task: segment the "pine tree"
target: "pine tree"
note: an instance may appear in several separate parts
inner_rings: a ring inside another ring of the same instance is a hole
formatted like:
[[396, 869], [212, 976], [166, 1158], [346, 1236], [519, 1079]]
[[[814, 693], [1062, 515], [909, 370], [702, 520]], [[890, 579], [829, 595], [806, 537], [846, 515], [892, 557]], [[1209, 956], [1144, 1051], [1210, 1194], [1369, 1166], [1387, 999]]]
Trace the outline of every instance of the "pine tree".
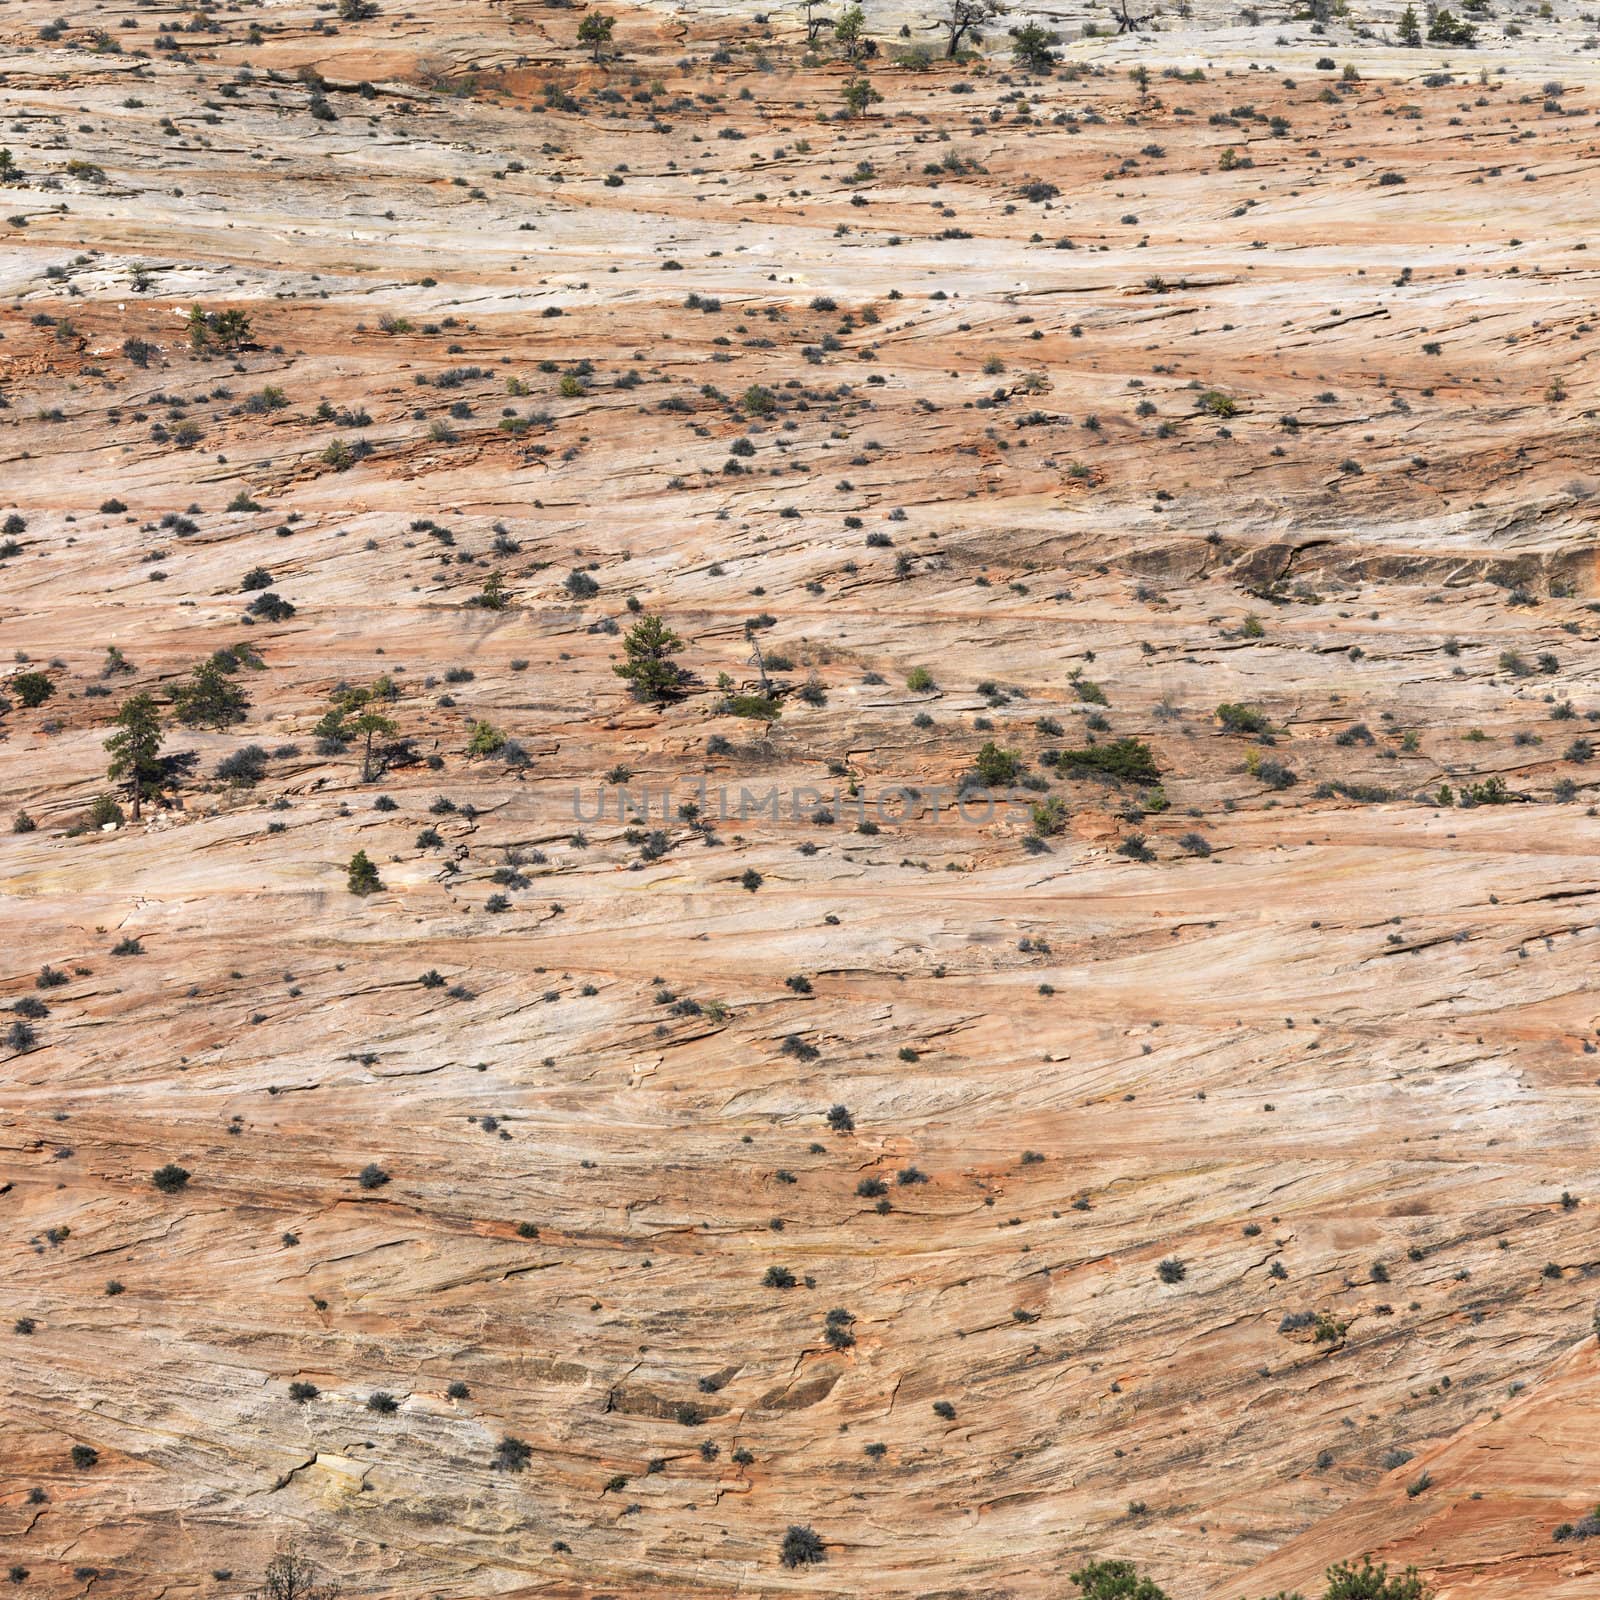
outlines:
[[596, 12], [585, 16], [578, 29], [578, 40], [591, 47], [594, 61], [599, 64], [604, 49], [610, 45], [615, 25], [615, 18]]
[[1048, 72], [1055, 63], [1050, 31], [1038, 24], [1029, 22], [1012, 30], [1014, 58], [1019, 66], [1035, 72]]
[[161, 722], [156, 702], [149, 693], [139, 693], [124, 702], [115, 719], [118, 731], [103, 743], [112, 757], [107, 774], [113, 781], [126, 777], [131, 790], [132, 820], [140, 820], [142, 796], [158, 784], [163, 770], [158, 756], [162, 738]]
[[1399, 38], [1404, 45], [1414, 48], [1420, 47], [1422, 43], [1422, 29], [1414, 7], [1408, 4], [1401, 16], [1398, 25]]
[[348, 891], [359, 896], [366, 896], [384, 887], [376, 867], [364, 850], [358, 850], [350, 860], [347, 870]]
[[197, 354], [209, 351], [233, 352], [250, 339], [251, 327], [249, 316], [236, 308], [218, 312], [208, 312], [197, 304], [192, 306], [187, 319], [187, 331], [191, 347]]
[[510, 599], [503, 574], [494, 570], [486, 579], [481, 593], [470, 600], [468, 604], [477, 608], [498, 611], [506, 609], [510, 603]]
[[326, 740], [342, 746], [357, 738], [363, 740], [362, 783], [373, 781], [372, 747], [375, 734], [394, 735], [397, 730], [394, 721], [376, 708], [376, 703], [393, 699], [395, 692], [391, 679], [384, 675], [371, 686], [345, 690], [312, 730], [319, 740]]
[[860, 4], [853, 4], [845, 9], [834, 22], [834, 36], [836, 41], [844, 47], [847, 57], [854, 62], [866, 47], [865, 14]]
[[846, 106], [854, 117], [863, 117], [871, 103], [879, 102], [884, 98], [864, 75], [847, 81], [841, 92]]
[[1404, 1573], [1391, 1576], [1386, 1565], [1374, 1566], [1369, 1556], [1364, 1556], [1359, 1567], [1343, 1562], [1328, 1568], [1325, 1575], [1327, 1585], [1322, 1600], [1431, 1600], [1432, 1591], [1415, 1568], [1407, 1568]]
[[1094, 1560], [1068, 1575], [1081, 1592], [1081, 1600], [1169, 1600], [1168, 1594], [1151, 1580], [1140, 1575], [1132, 1563], [1118, 1560], [1102, 1561]]
[[178, 720], [188, 726], [203, 726], [221, 729], [244, 720], [249, 702], [242, 688], [230, 680], [226, 666], [215, 656], [195, 666], [189, 682], [178, 687], [172, 697], [173, 710]]
[[643, 616], [624, 639], [625, 662], [614, 667], [615, 672], [630, 683], [637, 698], [658, 702], [668, 700], [681, 688], [684, 674], [669, 658], [684, 648], [683, 641], [655, 614]]
[[1431, 16], [1426, 38], [1431, 42], [1474, 48], [1477, 30], [1475, 25], [1458, 19], [1446, 8], [1441, 8]]
[[396, 731], [396, 725], [391, 719], [369, 706], [360, 711], [350, 726], [355, 734], [364, 739], [362, 773], [362, 783], [372, 782], [372, 743], [375, 734], [393, 735]]

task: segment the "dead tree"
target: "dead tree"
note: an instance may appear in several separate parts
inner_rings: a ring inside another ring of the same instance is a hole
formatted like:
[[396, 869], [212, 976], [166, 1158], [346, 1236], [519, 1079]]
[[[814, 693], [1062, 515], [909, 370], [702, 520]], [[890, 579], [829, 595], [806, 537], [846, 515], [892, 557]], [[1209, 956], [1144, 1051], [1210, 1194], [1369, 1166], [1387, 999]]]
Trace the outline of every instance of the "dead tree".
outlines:
[[955, 58], [965, 35], [976, 34], [984, 24], [1005, 13], [1003, 0], [949, 0], [949, 8], [942, 22], [948, 37], [946, 58]]

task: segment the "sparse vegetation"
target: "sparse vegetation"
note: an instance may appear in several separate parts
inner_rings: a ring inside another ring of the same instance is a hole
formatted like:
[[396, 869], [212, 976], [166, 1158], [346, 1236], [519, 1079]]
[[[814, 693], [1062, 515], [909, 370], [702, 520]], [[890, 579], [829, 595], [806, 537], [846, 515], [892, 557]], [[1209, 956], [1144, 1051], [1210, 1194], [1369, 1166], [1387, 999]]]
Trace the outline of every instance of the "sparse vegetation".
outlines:
[[[1580, 1571], [1596, 1522], [1578, 1500], [1483, 1562], [1460, 1533], [1539, 1500], [1545, 1435], [1587, 1470], [1583, 1430], [1555, 1418], [1594, 1320], [1583, 1120], [1600, 1073], [1586, 848], [1600, 804], [1590, 307], [1597, 17], [1553, 5], [1036, 8], [989, 0], [617, 8], [571, 0], [434, 15], [375, 0], [252, 4], [18, 10], [9, 29], [0, 535], [7, 657], [0, 677], [10, 981], [0, 999], [12, 1145], [13, 1530], [22, 1591], [320, 1598], [333, 1582], [413, 1596], [702, 1587], [851, 1587], [984, 1596], [1054, 1589], [1105, 1600], [1257, 1590], [1247, 1563], [1404, 1504], [1383, 1550], [1301, 1586], [1323, 1600], [1421, 1600], [1408, 1560], [1529, 1594]], [[1463, 1441], [1494, 1444], [1495, 1474], [1462, 1474]], [[291, 1526], [311, 1561], [266, 1562]]]

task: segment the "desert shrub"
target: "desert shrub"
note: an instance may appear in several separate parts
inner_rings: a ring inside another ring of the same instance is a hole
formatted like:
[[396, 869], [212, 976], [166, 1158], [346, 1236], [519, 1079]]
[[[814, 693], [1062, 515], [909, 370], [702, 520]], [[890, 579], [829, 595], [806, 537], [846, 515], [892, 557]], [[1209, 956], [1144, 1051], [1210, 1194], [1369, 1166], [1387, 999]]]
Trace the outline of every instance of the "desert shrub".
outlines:
[[1216, 715], [1226, 732], [1259, 736], [1270, 731], [1270, 723], [1263, 713], [1253, 708], [1238, 703], [1221, 703], [1216, 709]]
[[1510, 790], [1498, 775], [1494, 775], [1481, 782], [1463, 786], [1460, 792], [1460, 803], [1465, 807], [1514, 803], [1519, 797]]
[[1555, 1542], [1583, 1541], [1600, 1536], [1600, 1507], [1595, 1512], [1584, 1516], [1575, 1523], [1563, 1523], [1554, 1530], [1552, 1537]]
[[37, 708], [55, 694], [55, 685], [45, 672], [30, 670], [15, 675], [9, 682], [9, 688], [23, 707], [30, 709]]
[[268, 752], [259, 744], [248, 744], [220, 760], [214, 769], [214, 777], [237, 787], [252, 787], [261, 781], [266, 774]]
[[249, 615], [271, 622], [286, 621], [295, 614], [296, 608], [273, 591], [267, 591], [258, 595], [246, 609]]
[[790, 1568], [822, 1563], [826, 1559], [824, 1541], [810, 1526], [791, 1525], [785, 1533], [780, 1548], [780, 1560], [783, 1566]]
[[174, 1163], [167, 1163], [152, 1174], [151, 1182], [156, 1189], [163, 1193], [175, 1193], [180, 1191], [187, 1185], [191, 1176], [190, 1172], [181, 1166]]
[[1066, 805], [1060, 798], [1054, 796], [1033, 805], [1029, 810], [1034, 831], [1041, 836], [1049, 836], [1061, 833], [1067, 824], [1069, 814]]
[[1124, 781], [1147, 783], [1156, 783], [1161, 775], [1149, 746], [1134, 738], [1124, 738], [1110, 742], [1062, 751], [1056, 756], [1055, 765], [1061, 771], [1093, 772]]
[[[266, 1567], [262, 1588], [251, 1595], [250, 1600], [339, 1600], [340, 1590], [337, 1584], [324, 1585], [317, 1582], [316, 1569], [292, 1548], [277, 1554]], [[231, 1575], [218, 1570], [214, 1575], [220, 1579]]]

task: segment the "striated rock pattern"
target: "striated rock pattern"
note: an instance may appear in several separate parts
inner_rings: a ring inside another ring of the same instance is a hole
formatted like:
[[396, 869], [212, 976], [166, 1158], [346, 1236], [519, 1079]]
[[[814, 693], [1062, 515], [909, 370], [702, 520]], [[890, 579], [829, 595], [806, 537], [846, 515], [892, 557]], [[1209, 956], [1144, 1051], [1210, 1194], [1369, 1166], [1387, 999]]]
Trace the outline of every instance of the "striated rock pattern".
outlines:
[[[55, 7], [19, 0], [1, 14], [0, 668], [0, 1041], [0, 1546], [20, 1596], [243, 1597], [288, 1547], [351, 1596], [1061, 1597], [1086, 1558], [1131, 1559], [1177, 1600], [1257, 1600], [1361, 1555], [1420, 1568], [1442, 1600], [1600, 1593], [1596, 1411], [1597, 854], [1595, 92], [1592, 21], [1568, 3], [1475, 17], [1477, 46], [1400, 43], [1398, 5], [1313, 18], [1196, 3], [1121, 36], [1103, 7], [1019, 7], [967, 59], [944, 61], [935, 8], [869, 8], [862, 62], [795, 8], [681, 5], [603, 12], [531, 3]], [[151, 695], [164, 739], [137, 817], [104, 745], [134, 696]], [[642, 701], [614, 671], [642, 616], [676, 635], [674, 692]], [[1016, 61], [1006, 30], [1033, 18], [1054, 61]]]

